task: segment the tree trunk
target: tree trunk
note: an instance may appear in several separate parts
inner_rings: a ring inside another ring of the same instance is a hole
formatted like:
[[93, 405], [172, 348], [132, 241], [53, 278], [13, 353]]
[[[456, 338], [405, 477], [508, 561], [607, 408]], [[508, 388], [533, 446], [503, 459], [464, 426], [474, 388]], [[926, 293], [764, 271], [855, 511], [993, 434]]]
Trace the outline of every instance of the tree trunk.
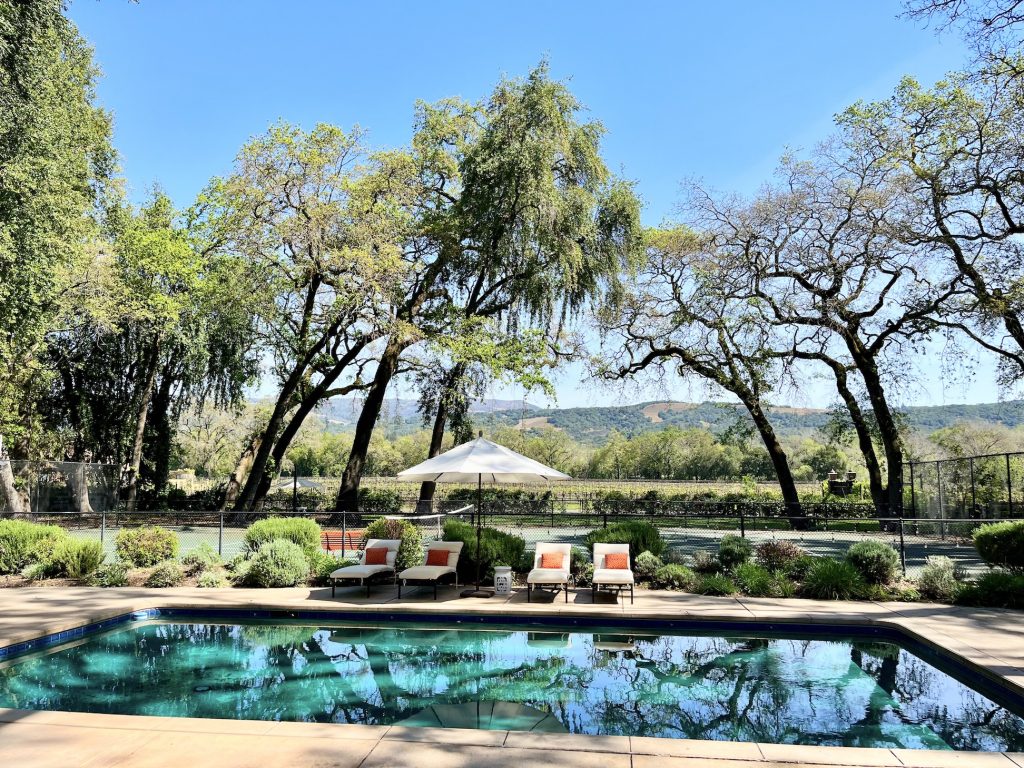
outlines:
[[9, 459], [0, 457], [0, 496], [5, 500], [7, 511], [15, 515], [22, 515], [29, 511], [16, 487], [12, 464]]
[[868, 475], [870, 494], [877, 511], [883, 509], [886, 503], [886, 495], [881, 473], [881, 469], [868, 424], [864, 413], [849, 387], [846, 371], [841, 366], [833, 368], [836, 379], [837, 389], [846, 406], [858, 438], [858, 444], [864, 460]]
[[804, 518], [805, 514], [802, 509], [794, 479], [788, 463], [788, 458], [769, 420], [757, 400], [749, 397], [741, 397], [754, 422], [771, 460], [777, 476], [787, 515], [794, 528], [803, 528], [806, 523], [796, 518]]
[[397, 369], [400, 356], [404, 346], [401, 342], [392, 337], [383, 351], [357, 423], [351, 451], [341, 482], [334, 508], [339, 511], [358, 511], [358, 490], [372, 434], [382, 408], [388, 386]]
[[86, 469], [88, 465], [83, 462], [78, 462], [72, 470], [66, 474], [66, 481], [76, 510], [81, 514], [93, 514], [89, 496], [88, 479]]
[[235, 510], [242, 511], [251, 508], [256, 496], [257, 491], [267, 470], [267, 464], [274, 444], [288, 411], [294, 404], [294, 395], [298, 385], [298, 379], [294, 372], [280, 392], [273, 411], [262, 434], [251, 463], [244, 486], [235, 503]]
[[221, 505], [221, 511], [229, 509], [235, 502], [243, 484], [249, 475], [252, 467], [253, 461], [263, 439], [263, 431], [259, 430], [251, 436], [227, 482], [224, 499]]
[[173, 388], [175, 380], [172, 370], [173, 365], [164, 366], [159, 382], [152, 399], [144, 446], [145, 455], [151, 460], [151, 466], [147, 473], [145, 465], [141, 469], [142, 477], [152, 484], [154, 495], [159, 495], [166, 487], [168, 483], [171, 448], [173, 441], [173, 426], [170, 412]]
[[138, 482], [143, 450], [143, 443], [148, 412], [156, 380], [160, 343], [157, 337], [153, 343], [147, 363], [147, 369], [136, 417], [136, 426], [128, 475], [126, 509], [130, 511], [135, 511], [137, 504]]

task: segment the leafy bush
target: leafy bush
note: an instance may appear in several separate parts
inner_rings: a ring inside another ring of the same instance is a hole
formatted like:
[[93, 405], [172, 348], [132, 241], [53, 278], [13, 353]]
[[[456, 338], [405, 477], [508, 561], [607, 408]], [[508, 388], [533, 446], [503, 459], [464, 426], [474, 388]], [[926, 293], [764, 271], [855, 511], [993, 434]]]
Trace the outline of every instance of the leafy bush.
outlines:
[[98, 586], [107, 588], [112, 587], [122, 587], [128, 585], [128, 568], [126, 564], [116, 561], [101, 566], [92, 576], [92, 583]]
[[664, 564], [661, 559], [649, 552], [642, 552], [633, 564], [633, 568], [637, 582], [652, 582], [655, 578], [655, 574]]
[[893, 582], [900, 568], [899, 554], [890, 546], [879, 541], [865, 540], [852, 545], [847, 552], [845, 560], [856, 569], [867, 584], [887, 585]]
[[1024, 521], [1008, 521], [980, 526], [973, 534], [973, 542], [979, 554], [988, 565], [995, 567], [1001, 567], [1017, 573], [1024, 573]]
[[854, 599], [865, 593], [865, 585], [860, 573], [853, 565], [845, 561], [840, 561], [829, 558], [815, 558], [813, 564], [808, 571], [801, 587], [801, 594], [805, 597], [828, 600], [843, 600]]
[[735, 584], [731, 579], [724, 575], [716, 574], [710, 574], [699, 577], [694, 587], [693, 591], [699, 594], [714, 596], [726, 596], [734, 594], [738, 591]]
[[390, 539], [401, 540], [396, 560], [396, 569], [399, 571], [422, 564], [423, 558], [422, 537], [418, 528], [412, 523], [406, 520], [382, 518], [375, 519], [365, 530], [364, 540], [375, 539]]
[[950, 558], [943, 556], [933, 556], [928, 558], [924, 567], [918, 579], [918, 589], [923, 596], [929, 599], [947, 602], [955, 600], [961, 585], [961, 579], [955, 564]]
[[624, 543], [629, 544], [631, 562], [635, 562], [640, 553], [647, 551], [656, 556], [661, 556], [667, 545], [656, 526], [644, 521], [627, 521], [611, 525], [606, 528], [597, 528], [586, 535], [585, 540], [587, 548], [592, 550], [594, 543]]
[[592, 585], [594, 570], [594, 566], [591, 562], [583, 563], [576, 575], [576, 585], [579, 587], [588, 587]]
[[[498, 563], [504, 563], [514, 567], [523, 565], [529, 560], [528, 571], [532, 566], [532, 556], [526, 554], [526, 541], [522, 538], [493, 528], [485, 527], [481, 530], [480, 552], [481, 578], [485, 580], [493, 578], [493, 566]], [[477, 535], [475, 526], [456, 520], [446, 520], [443, 530], [443, 540], [448, 541], [463, 541], [464, 545], [459, 561], [458, 569], [460, 577], [467, 582], [476, 579], [477, 547]]]
[[805, 551], [794, 543], [784, 540], [775, 540], [762, 543], [756, 548], [755, 557], [758, 564], [770, 571], [785, 571], [799, 558], [806, 555]]
[[731, 571], [740, 565], [749, 561], [753, 552], [753, 547], [749, 541], [739, 536], [730, 534], [723, 537], [720, 541], [718, 559], [725, 570]]
[[310, 571], [309, 577], [313, 585], [318, 586], [325, 586], [330, 584], [330, 574], [334, 571], [340, 568], [356, 564], [356, 561], [348, 559], [338, 559], [328, 552], [318, 551], [313, 557], [309, 559]]
[[314, 520], [300, 517], [270, 517], [253, 523], [247, 529], [242, 540], [247, 553], [254, 554], [266, 544], [275, 540], [287, 540], [299, 546], [307, 557], [321, 549], [321, 528]]
[[358, 507], [361, 514], [369, 516], [380, 515], [394, 515], [400, 513], [402, 508], [402, 494], [396, 490], [369, 488], [360, 488], [358, 494]]
[[176, 557], [179, 550], [178, 536], [173, 532], [157, 526], [143, 526], [138, 528], [122, 529], [115, 538], [115, 550], [119, 559], [131, 565], [139, 567], [148, 567]]
[[66, 531], [58, 526], [37, 524], [19, 520], [0, 520], [0, 574], [11, 574], [20, 572], [28, 565], [46, 560], [58, 542], [68, 538]]
[[737, 567], [734, 572], [734, 578], [738, 585], [745, 594], [754, 597], [792, 597], [796, 591], [796, 585], [780, 571], [772, 572], [762, 566], [748, 562]]
[[658, 568], [653, 576], [653, 583], [660, 588], [678, 590], [690, 590], [698, 580], [696, 574], [690, 569], [678, 564], [667, 564]]
[[961, 589], [957, 596], [957, 604], [1020, 609], [1024, 608], [1024, 574], [1003, 570], [993, 570], [984, 574], [973, 584]]
[[302, 547], [294, 542], [286, 539], [275, 539], [264, 544], [256, 553], [252, 559], [245, 578], [245, 583], [250, 586], [265, 588], [292, 587], [305, 582], [310, 575], [310, 565]]
[[173, 560], [169, 560], [159, 564], [156, 568], [149, 576], [145, 582], [145, 587], [158, 588], [163, 588], [179, 586], [184, 581], [184, 573], [179, 563]]
[[186, 573], [193, 576], [200, 574], [222, 564], [222, 561], [220, 557], [210, 544], [203, 542], [193, 550], [182, 557], [181, 562]]
[[800, 556], [784, 567], [783, 572], [790, 578], [799, 581], [805, 579], [810, 570], [814, 565], [817, 559], [813, 556], [806, 554]]
[[102, 544], [98, 541], [88, 540], [79, 540], [67, 538], [59, 542], [55, 548], [48, 562], [52, 571], [53, 575], [76, 579], [87, 578], [98, 570], [105, 557]]
[[197, 581], [196, 586], [200, 588], [219, 588], [227, 585], [224, 579], [220, 574], [213, 571], [206, 571], [201, 574]]
[[[585, 548], [578, 546], [572, 546], [570, 553], [570, 570], [571, 574], [578, 577], [579, 574], [588, 564], [593, 566], [591, 554]], [[514, 563], [508, 563], [510, 566]]]
[[703, 574], [714, 574], [718, 573], [722, 570], [722, 566], [715, 554], [705, 551], [695, 551], [691, 557], [692, 563], [692, 568], [696, 573]]

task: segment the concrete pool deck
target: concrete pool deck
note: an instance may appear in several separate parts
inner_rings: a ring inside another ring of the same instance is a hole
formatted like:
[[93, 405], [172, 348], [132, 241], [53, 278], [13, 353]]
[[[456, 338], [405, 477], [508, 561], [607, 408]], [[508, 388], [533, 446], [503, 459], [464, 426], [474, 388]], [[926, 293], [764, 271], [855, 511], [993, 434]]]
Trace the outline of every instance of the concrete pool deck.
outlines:
[[[0, 709], [0, 765], [21, 768], [81, 766], [180, 766], [184, 768], [302, 766], [357, 768], [467, 766], [658, 768], [780, 768], [791, 766], [873, 766], [917, 768], [977, 767], [1024, 768], [1024, 754], [983, 753], [826, 747], [630, 737], [538, 734], [519, 732], [150, 717]], [[377, 587], [369, 598], [358, 588], [341, 589], [333, 600], [329, 588], [262, 589], [121, 589], [28, 587], [0, 590], [0, 647], [138, 610], [150, 608], [228, 608], [365, 612], [369, 620], [377, 612], [480, 613], [519, 616], [543, 615], [607, 618], [705, 619], [840, 624], [877, 624], [901, 629], [1024, 692], [1024, 613], [917, 603], [831, 602], [790, 599], [716, 598], [660, 591], [636, 591], [636, 602], [591, 602], [589, 589], [572, 594], [567, 605], [560, 596], [527, 604], [525, 592], [484, 600], [459, 598], [456, 590], [447, 587], [435, 603], [426, 589], [410, 590], [400, 602], [393, 587]]]

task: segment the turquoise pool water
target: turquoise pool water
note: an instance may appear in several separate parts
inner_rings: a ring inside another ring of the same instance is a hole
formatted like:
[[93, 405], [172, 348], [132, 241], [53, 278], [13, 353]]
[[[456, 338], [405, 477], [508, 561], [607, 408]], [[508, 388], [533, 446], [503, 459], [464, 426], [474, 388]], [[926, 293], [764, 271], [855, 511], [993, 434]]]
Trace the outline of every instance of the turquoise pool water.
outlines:
[[515, 628], [436, 628], [193, 623], [178, 621], [137, 625], [0, 665], [0, 707], [168, 716], [492, 728], [784, 743], [970, 750], [1024, 750], [1024, 720], [899, 646], [870, 640], [652, 634], [627, 635], [588, 631], [544, 632]]

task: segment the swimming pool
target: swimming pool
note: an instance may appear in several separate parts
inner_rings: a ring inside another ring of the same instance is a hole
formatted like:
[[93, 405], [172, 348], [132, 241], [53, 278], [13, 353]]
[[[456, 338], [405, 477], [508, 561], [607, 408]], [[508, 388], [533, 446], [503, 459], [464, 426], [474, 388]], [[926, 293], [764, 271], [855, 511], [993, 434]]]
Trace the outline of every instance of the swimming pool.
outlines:
[[635, 622], [627, 627], [441, 624], [425, 627], [428, 617], [374, 625], [309, 619], [269, 623], [179, 613], [164, 619], [130, 623], [37, 653], [14, 658], [0, 666], [0, 707], [166, 716], [483, 728], [869, 747], [1010, 751], [1024, 751], [1024, 723], [1017, 701], [997, 701], [963, 683], [923, 648], [907, 649], [878, 633], [812, 634], [807, 628], [777, 631], [748, 628], [710, 633]]

